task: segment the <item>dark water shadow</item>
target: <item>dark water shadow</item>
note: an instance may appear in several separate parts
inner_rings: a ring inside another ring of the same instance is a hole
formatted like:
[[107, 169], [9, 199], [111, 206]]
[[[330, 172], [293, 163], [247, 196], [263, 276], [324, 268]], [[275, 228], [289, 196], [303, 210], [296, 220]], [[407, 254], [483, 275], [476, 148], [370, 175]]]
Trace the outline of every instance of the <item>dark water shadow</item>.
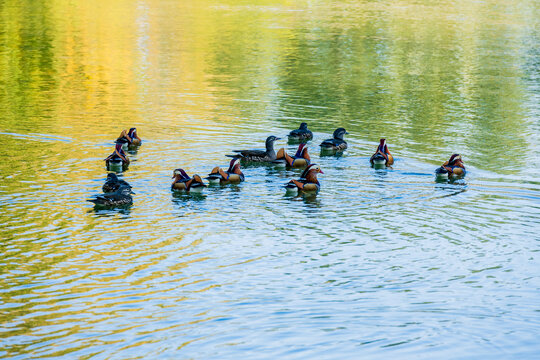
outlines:
[[111, 217], [119, 214], [126, 215], [130, 215], [132, 204], [128, 205], [116, 206], [110, 206], [96, 205], [91, 209], [88, 210], [87, 213], [93, 213], [99, 217]]
[[130, 155], [135, 156], [138, 154], [138, 149], [139, 151], [140, 146], [135, 146], [131, 147], [127, 147], [129, 148], [125, 151]]
[[126, 171], [129, 169], [129, 165], [106, 165], [106, 170], [109, 172], [113, 172], [118, 174]]
[[435, 189], [439, 191], [443, 191], [447, 193], [438, 197], [443, 198], [457, 195], [466, 192], [468, 188], [467, 184], [463, 178], [460, 179], [452, 179], [435, 181]]
[[182, 191], [171, 190], [172, 199], [173, 203], [179, 204], [180, 203], [184, 203], [187, 201], [193, 201], [197, 202], [205, 200], [207, 196], [204, 192], [198, 193], [193, 193]]
[[322, 157], [332, 157], [339, 158], [344, 156], [346, 152], [346, 151], [327, 150], [325, 150], [321, 149], [320, 152], [319, 156]]

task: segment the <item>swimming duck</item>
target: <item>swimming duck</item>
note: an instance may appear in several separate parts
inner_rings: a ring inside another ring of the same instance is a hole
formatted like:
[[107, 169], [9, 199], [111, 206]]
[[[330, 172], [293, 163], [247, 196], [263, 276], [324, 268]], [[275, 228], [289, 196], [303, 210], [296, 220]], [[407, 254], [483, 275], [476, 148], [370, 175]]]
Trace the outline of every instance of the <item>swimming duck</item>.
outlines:
[[227, 171], [225, 171], [219, 167], [214, 168], [206, 179], [213, 183], [218, 183], [222, 184], [243, 182], [245, 179], [244, 175], [240, 169], [240, 159], [231, 159], [229, 167]]
[[260, 150], [234, 150], [232, 151], [238, 154], [231, 155], [227, 155], [228, 157], [232, 157], [236, 159], [241, 159], [242, 161], [261, 162], [271, 162], [276, 160], [276, 154], [274, 150], [274, 141], [281, 139], [272, 135], [267, 138], [265, 143], [266, 147], [266, 151]]
[[115, 150], [115, 151], [105, 159], [106, 163], [108, 167], [112, 165], [121, 166], [125, 166], [129, 165], [130, 161], [123, 149], [123, 145], [127, 143], [127, 140], [124, 138], [120, 138], [116, 141]]
[[441, 167], [437, 168], [435, 172], [438, 178], [444, 178], [457, 177], [464, 176], [466, 172], [464, 164], [460, 155], [458, 154], [453, 154], [448, 161], [445, 162]]
[[171, 190], [175, 190], [195, 193], [199, 193], [203, 191], [206, 186], [200, 176], [196, 174], [191, 177], [182, 169], [180, 168], [175, 170], [172, 177], [174, 180], [171, 185]]
[[284, 160], [287, 167], [302, 168], [310, 165], [310, 157], [308, 153], [306, 143], [301, 143], [298, 147], [296, 154], [292, 157], [286, 153], [284, 148], [279, 149], [277, 153], [277, 161]]
[[127, 151], [128, 147], [136, 147], [141, 145], [142, 141], [139, 136], [138, 137], [136, 128], [130, 128], [129, 131], [123, 129], [117, 140], [117, 141], [120, 139], [124, 139], [128, 142], [123, 144], [123, 148]]
[[314, 192], [312, 191], [318, 192], [320, 189], [320, 184], [317, 178], [317, 174], [320, 173], [324, 174], [319, 165], [317, 164], [310, 164], [304, 171], [301, 176], [299, 180], [292, 180], [284, 186], [289, 191], [299, 191]]
[[119, 179], [116, 174], [112, 173], [107, 174], [107, 179], [105, 183], [102, 188], [103, 192], [105, 193], [109, 193], [117, 191], [121, 186], [128, 187], [131, 189], [131, 186], [124, 180]]
[[334, 131], [333, 135], [333, 139], [329, 139], [325, 140], [320, 144], [321, 150], [330, 151], [342, 151], [348, 148], [347, 142], [343, 140], [343, 135], [349, 133], [343, 128], [339, 128]]
[[130, 145], [137, 146], [141, 145], [142, 141], [140, 137], [138, 137], [137, 130], [134, 126], [133, 128], [130, 128], [130, 129], [127, 135], [128, 135], [129, 139], [131, 139], [131, 141]]
[[132, 194], [131, 187], [121, 185], [115, 192], [114, 192], [97, 195], [92, 199], [86, 200], [93, 203], [94, 203], [96, 207], [107, 207], [124, 206], [131, 205], [133, 201], [131, 194]]
[[388, 147], [385, 139], [380, 139], [380, 143], [378, 147], [376, 152], [374, 153], [370, 159], [370, 163], [373, 165], [380, 165], [384, 164], [387, 166], [393, 165], [394, 161], [393, 157], [388, 150]]
[[313, 133], [308, 129], [307, 124], [308, 123], [302, 122], [299, 128], [291, 131], [288, 136], [289, 140], [300, 141], [307, 141], [312, 139], [313, 137]]

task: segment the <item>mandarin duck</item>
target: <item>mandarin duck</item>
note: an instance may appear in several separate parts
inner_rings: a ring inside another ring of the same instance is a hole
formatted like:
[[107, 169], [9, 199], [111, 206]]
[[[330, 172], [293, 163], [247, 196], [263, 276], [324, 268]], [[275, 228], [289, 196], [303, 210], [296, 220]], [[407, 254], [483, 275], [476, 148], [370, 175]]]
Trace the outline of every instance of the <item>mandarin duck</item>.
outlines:
[[286, 153], [284, 148], [279, 149], [277, 153], [277, 158], [275, 162], [284, 162], [287, 167], [299, 168], [303, 168], [309, 165], [311, 160], [305, 143], [301, 143], [298, 147], [296, 154], [293, 156], [291, 156]]
[[304, 171], [301, 176], [299, 180], [292, 180], [285, 185], [287, 192], [292, 191], [317, 192], [320, 190], [320, 184], [317, 178], [317, 174], [320, 173], [324, 174], [323, 172], [318, 164], [310, 164]]
[[435, 172], [438, 178], [448, 178], [464, 176], [466, 173], [465, 167], [460, 154], [453, 154], [448, 161], [445, 162], [441, 167], [437, 168]]
[[174, 170], [172, 178], [174, 179], [171, 185], [171, 190], [178, 191], [182, 191], [194, 193], [198, 193], [202, 192], [206, 186], [200, 176], [196, 174], [191, 177], [181, 168]]
[[383, 165], [389, 166], [393, 164], [394, 162], [393, 156], [390, 153], [385, 139], [380, 139], [380, 143], [378, 147], [376, 152], [372, 155], [370, 159], [370, 163], [373, 165], [380, 165], [385, 164]]
[[123, 145], [127, 143], [127, 140], [124, 138], [119, 138], [116, 142], [115, 147], [115, 151], [111, 154], [105, 159], [107, 167], [114, 166], [121, 166], [123, 167], [129, 165], [130, 161], [123, 149]]

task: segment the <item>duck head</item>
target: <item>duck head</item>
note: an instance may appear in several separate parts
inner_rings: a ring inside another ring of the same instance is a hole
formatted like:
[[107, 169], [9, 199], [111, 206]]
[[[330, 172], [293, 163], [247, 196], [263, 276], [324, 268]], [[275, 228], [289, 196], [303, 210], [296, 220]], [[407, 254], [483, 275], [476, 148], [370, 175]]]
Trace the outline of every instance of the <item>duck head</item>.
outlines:
[[463, 160], [461, 160], [461, 155], [457, 154], [452, 154], [452, 156], [450, 156], [450, 160], [448, 160], [448, 165], [451, 166], [457, 166], [458, 162], [459, 163], [463, 164]]
[[333, 135], [334, 139], [336, 139], [343, 140], [343, 136], [349, 133], [343, 128], [338, 128], [334, 131]]
[[386, 139], [382, 138], [381, 140], [380, 138], [380, 143], [378, 149], [380, 151], [384, 153], [387, 153], [387, 148]]
[[311, 164], [304, 170], [301, 176], [301, 178], [309, 179], [308, 178], [309, 175], [314, 175], [316, 179], [316, 174], [320, 173], [323, 174], [325, 173], [321, 170], [321, 169], [320, 165], [316, 164]]
[[464, 165], [460, 154], [453, 154], [450, 158], [448, 162], [448, 166], [455, 166], [464, 167]]
[[308, 130], [308, 126], [307, 123], [303, 122], [300, 125], [299, 130]]
[[137, 137], [136, 131], [137, 133], [137, 131], [135, 127], [132, 128], [131, 127], [128, 133], [128, 136], [131, 138]]
[[230, 162], [229, 168], [228, 168], [227, 172], [230, 173], [236, 173], [241, 174], [240, 167], [240, 159], [232, 159]]
[[174, 179], [181, 180], [188, 180], [190, 179], [189, 175], [182, 169], [180, 168], [174, 170], [172, 178]]
[[112, 182], [118, 182], [118, 178], [116, 174], [112, 173], [108, 173], [107, 178], [107, 180], [105, 181]]
[[310, 157], [307, 151], [307, 147], [305, 143], [300, 143], [302, 144], [299, 144], [297, 151], [295, 155], [295, 158], [304, 158], [308, 160], [310, 160]]
[[273, 151], [273, 146], [275, 141], [280, 139], [282, 139], [272, 135], [267, 138], [265, 143], [267, 152], [268, 151]]
[[115, 148], [119, 153], [123, 154], [123, 149], [122, 151], [123, 146], [129, 142], [125, 137], [123, 137], [118, 139], [117, 139], [115, 143]]

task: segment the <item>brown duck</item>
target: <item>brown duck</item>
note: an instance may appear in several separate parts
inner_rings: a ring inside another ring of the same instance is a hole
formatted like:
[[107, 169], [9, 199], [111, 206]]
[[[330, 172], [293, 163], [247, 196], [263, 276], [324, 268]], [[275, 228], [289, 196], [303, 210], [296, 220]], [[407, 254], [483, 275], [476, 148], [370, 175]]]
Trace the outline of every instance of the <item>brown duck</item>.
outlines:
[[435, 172], [438, 178], [445, 178], [465, 176], [466, 172], [465, 167], [460, 154], [453, 154], [448, 161], [445, 162], [441, 167], [437, 168]]
[[291, 156], [286, 153], [284, 148], [279, 149], [277, 153], [277, 161], [285, 161], [287, 167], [299, 168], [303, 168], [310, 165], [310, 161], [311, 161], [306, 144], [302, 142], [298, 147], [296, 154], [293, 156]]
[[127, 140], [124, 138], [120, 138], [116, 140], [115, 151], [105, 159], [107, 167], [116, 165], [117, 166], [125, 166], [129, 165], [130, 161], [123, 149], [123, 145], [127, 143]]
[[319, 165], [315, 164], [310, 164], [304, 171], [301, 176], [299, 180], [292, 180], [284, 186], [289, 191], [293, 191], [295, 190], [309, 192], [318, 192], [320, 189], [320, 184], [317, 178], [317, 174], [320, 173], [324, 174]]
[[373, 165], [380, 165], [384, 164], [387, 166], [393, 165], [394, 161], [393, 157], [390, 153], [385, 139], [380, 139], [380, 143], [378, 147], [376, 152], [372, 155], [370, 159], [370, 163]]
[[227, 171], [225, 171], [219, 167], [214, 168], [206, 179], [213, 183], [218, 183], [222, 184], [235, 183], [243, 182], [245, 179], [244, 175], [240, 169], [240, 159], [231, 159], [229, 167]]
[[174, 180], [171, 185], [171, 190], [190, 192], [194, 193], [197, 192], [197, 193], [202, 192], [206, 186], [200, 176], [196, 174], [191, 178], [183, 169], [179, 168], [179, 169], [174, 170], [173, 175]]

